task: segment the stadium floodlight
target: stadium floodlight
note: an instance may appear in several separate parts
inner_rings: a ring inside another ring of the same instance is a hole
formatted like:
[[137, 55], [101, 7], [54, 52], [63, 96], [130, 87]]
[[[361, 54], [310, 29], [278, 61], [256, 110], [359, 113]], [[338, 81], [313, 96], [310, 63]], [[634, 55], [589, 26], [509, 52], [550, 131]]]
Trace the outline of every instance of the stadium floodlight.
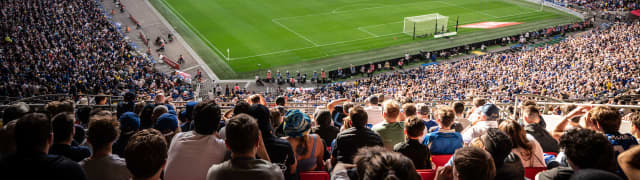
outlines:
[[435, 12], [434, 14], [430, 14], [417, 16], [405, 17], [404, 22], [403, 33], [412, 36], [421, 36], [432, 33], [435, 34], [442, 32], [448, 32], [448, 17]]

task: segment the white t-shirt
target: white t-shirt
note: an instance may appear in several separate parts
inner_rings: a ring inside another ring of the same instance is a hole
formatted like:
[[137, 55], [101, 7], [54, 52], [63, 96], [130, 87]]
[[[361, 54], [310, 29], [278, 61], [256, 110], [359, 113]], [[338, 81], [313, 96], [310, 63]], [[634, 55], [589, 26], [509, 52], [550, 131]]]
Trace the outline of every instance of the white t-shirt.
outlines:
[[498, 126], [497, 121], [479, 121], [474, 125], [465, 129], [462, 133], [462, 135], [464, 143], [469, 143], [475, 138], [479, 137], [484, 134], [486, 133], [489, 128], [498, 128]]
[[224, 140], [218, 138], [214, 135], [202, 135], [193, 131], [178, 133], [172, 140], [169, 150], [165, 169], [164, 180], [202, 179], [206, 178], [208, 170], [212, 165], [222, 163], [226, 152], [227, 151]]
[[90, 159], [88, 158], [78, 163], [84, 170], [86, 174], [88, 179], [95, 180], [128, 180], [132, 177], [128, 169], [127, 169], [125, 160], [117, 155], [113, 154], [99, 159]]
[[385, 121], [382, 115], [382, 107], [376, 106], [368, 106], [364, 107], [364, 109], [367, 113], [368, 117], [368, 124], [370, 124], [375, 125]]

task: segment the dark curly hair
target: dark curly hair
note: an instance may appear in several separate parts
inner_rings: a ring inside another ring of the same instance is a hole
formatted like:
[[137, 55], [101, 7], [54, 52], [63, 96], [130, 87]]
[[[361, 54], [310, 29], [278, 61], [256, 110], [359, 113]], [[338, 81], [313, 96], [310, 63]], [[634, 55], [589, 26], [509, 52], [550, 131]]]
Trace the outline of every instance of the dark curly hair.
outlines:
[[367, 180], [420, 180], [421, 178], [417, 173], [412, 161], [405, 156], [399, 153], [387, 151], [383, 148], [379, 146], [373, 147], [364, 147], [359, 149], [354, 159], [354, 161], [357, 167], [358, 179], [362, 180], [366, 179]]
[[616, 168], [614, 152], [611, 144], [605, 135], [592, 130], [579, 128], [581, 129], [572, 129], [565, 133], [560, 139], [559, 146], [564, 149], [564, 151], [568, 158], [573, 164], [581, 169], [591, 168], [612, 171]]

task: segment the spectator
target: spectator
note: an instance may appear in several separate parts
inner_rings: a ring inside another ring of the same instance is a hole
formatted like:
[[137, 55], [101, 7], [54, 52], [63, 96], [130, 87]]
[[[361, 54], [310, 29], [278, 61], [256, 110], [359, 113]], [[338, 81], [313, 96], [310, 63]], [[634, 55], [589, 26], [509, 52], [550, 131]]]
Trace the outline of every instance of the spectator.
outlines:
[[522, 163], [520, 159], [516, 154], [512, 152], [512, 147], [513, 147], [511, 139], [508, 135], [501, 131], [496, 128], [487, 129], [487, 133], [473, 140], [469, 146], [474, 147], [482, 148], [491, 154], [493, 158], [496, 169], [496, 180], [517, 180], [515, 179], [524, 180], [524, 168]]
[[164, 168], [166, 162], [168, 145], [162, 133], [154, 129], [146, 129], [135, 133], [131, 138], [125, 149], [125, 159], [127, 168], [133, 177], [131, 178], [133, 179], [160, 180], [162, 171]]
[[157, 119], [162, 115], [169, 112], [168, 106], [164, 105], [157, 105], [154, 109], [151, 117], [152, 123], [153, 123], [151, 128], [154, 128], [157, 123]]
[[363, 147], [374, 146], [383, 146], [382, 138], [378, 134], [371, 130], [365, 127], [367, 123], [368, 118], [368, 114], [361, 106], [356, 106], [351, 109], [349, 113], [349, 117], [352, 127], [341, 132], [337, 135], [335, 145], [332, 149], [332, 154], [331, 161], [333, 166], [338, 162], [349, 164], [353, 163], [353, 157], [359, 149]]
[[486, 105], [479, 106], [477, 111], [479, 112], [477, 121], [473, 121], [473, 125], [462, 132], [462, 136], [465, 143], [469, 143], [473, 139], [478, 137], [486, 133], [487, 129], [492, 128], [497, 128], [498, 124], [497, 122], [499, 118], [499, 108], [493, 104], [484, 104]]
[[435, 127], [438, 127], [438, 123], [430, 118], [429, 116], [430, 112], [430, 110], [429, 106], [423, 103], [417, 105], [418, 117], [422, 119], [423, 120], [426, 127], [425, 130], [425, 135], [430, 130]]
[[453, 110], [449, 108], [442, 108], [437, 110], [437, 119], [436, 119], [440, 126], [440, 128], [438, 131], [427, 134], [424, 139], [423, 144], [427, 145], [431, 151], [431, 154], [454, 154], [456, 149], [462, 148], [463, 142], [462, 135], [459, 133], [451, 129], [452, 123], [453, 125], [455, 115]]
[[467, 127], [471, 126], [471, 122], [467, 119], [464, 116], [464, 111], [465, 107], [463, 103], [461, 102], [456, 102], [454, 103], [453, 103], [452, 107], [455, 112], [455, 120], [454, 122], [460, 123], [462, 127], [462, 129], [466, 129]]
[[413, 165], [410, 159], [398, 153], [387, 151], [381, 147], [367, 147], [359, 149], [354, 159], [355, 164], [355, 168], [351, 165], [339, 163], [333, 171], [332, 180], [361, 180], [376, 179], [395, 180], [399, 179], [406, 180], [421, 180], [420, 176], [416, 173], [416, 169]]
[[145, 106], [140, 114], [141, 129], [146, 129], [153, 128], [154, 122], [152, 118], [155, 106], [154, 104], [147, 104]]
[[511, 139], [513, 145], [512, 152], [518, 155], [522, 161], [523, 167], [546, 167], [543, 150], [539, 143], [530, 135], [525, 132], [521, 125], [516, 122], [511, 120], [507, 120], [502, 122], [499, 126], [499, 129], [509, 135]]
[[[588, 129], [572, 129], [565, 133], [560, 139], [559, 145], [561, 149], [563, 149], [570, 167], [558, 167], [539, 173], [536, 179], [544, 180], [553, 179], [558, 180], [569, 179], [574, 172], [586, 169], [598, 169], [613, 172], [616, 168], [614, 157], [615, 157], [613, 149], [607, 137], [592, 130]], [[562, 153], [558, 155], [562, 157]]]
[[187, 102], [187, 104], [185, 106], [185, 111], [182, 111], [181, 114], [185, 118], [181, 119], [182, 123], [180, 126], [182, 132], [185, 132], [190, 131], [194, 129], [194, 125], [193, 121], [194, 117], [193, 112], [194, 107], [199, 103], [195, 102]]
[[132, 112], [128, 112], [119, 117], [120, 129], [120, 135], [118, 139], [113, 146], [113, 153], [119, 155], [120, 157], [124, 157], [124, 150], [132, 135], [139, 131], [140, 129], [140, 120], [137, 115], [136, 115]]
[[261, 133], [264, 144], [269, 157], [272, 163], [276, 164], [281, 167], [284, 175], [285, 179], [289, 180], [294, 179], [298, 179], [297, 170], [296, 171], [297, 165], [296, 157], [294, 153], [291, 144], [287, 140], [281, 139], [273, 135], [272, 126], [270, 122], [270, 114], [268, 108], [261, 104], [255, 104], [250, 107], [248, 111], [250, 116], [251, 116], [257, 120]]
[[321, 169], [324, 163], [323, 158], [324, 150], [323, 141], [318, 135], [309, 135], [311, 124], [310, 118], [299, 110], [293, 109], [294, 110], [289, 110], [285, 116], [284, 128], [284, 132], [288, 141], [294, 149], [296, 155], [297, 165], [297, 171], [312, 171]]
[[53, 141], [53, 145], [49, 149], [49, 154], [60, 155], [68, 158], [74, 161], [78, 162], [90, 156], [91, 154], [90, 150], [86, 147], [72, 146], [71, 145], [75, 131], [74, 125], [75, 123], [75, 118], [73, 114], [68, 112], [60, 113], [52, 118], [52, 125], [54, 137]]
[[120, 133], [119, 122], [109, 116], [93, 116], [89, 125], [88, 134], [88, 142], [92, 149], [93, 153], [89, 158], [85, 159], [79, 163], [83, 168], [87, 175], [88, 179], [113, 180], [126, 180], [131, 178], [131, 175], [126, 166], [126, 161], [122, 158], [112, 153], [112, 146], [117, 139]]
[[450, 177], [446, 179], [469, 180], [493, 180], [496, 176], [496, 168], [494, 165], [494, 161], [491, 155], [484, 150], [479, 148], [473, 147], [467, 147], [457, 150], [453, 159], [453, 166], [449, 166], [442, 168], [438, 170], [436, 175], [436, 179]]
[[472, 104], [473, 102], [473, 108], [469, 112], [470, 114], [468, 115], [469, 119], [468, 120], [472, 123], [471, 127], [477, 121], [478, 121], [481, 114], [481, 110], [480, 112], [481, 107], [487, 104], [487, 100], [483, 98], [474, 98]]
[[348, 111], [345, 107], [346, 105], [346, 103], [345, 104], [345, 106], [339, 106], [340, 103], [344, 103], [344, 102], [348, 102], [349, 100], [345, 98], [341, 99], [340, 99], [330, 102], [331, 103], [327, 104], [327, 108], [331, 114], [330, 114], [336, 127], [341, 127], [343, 124], [343, 120], [347, 115], [348, 117]]
[[417, 114], [417, 112], [416, 105], [412, 103], [406, 103], [402, 105], [402, 107], [401, 112], [397, 120], [398, 121], [403, 122], [409, 117], [418, 115]]
[[640, 140], [640, 130], [639, 132], [640, 124], [640, 112], [635, 112], [627, 116], [629, 121], [630, 121], [632, 126], [631, 128], [631, 132], [634, 137], [639, 140]]
[[48, 155], [49, 149], [53, 142], [53, 135], [52, 126], [49, 120], [45, 114], [37, 113], [32, 113], [25, 115], [18, 120], [15, 127], [16, 153], [5, 157], [0, 160], [0, 173], [4, 179], [67, 179], [82, 180], [87, 178], [81, 167], [75, 162], [62, 156], [52, 155]]
[[[531, 100], [527, 100], [522, 103], [520, 108], [522, 113], [526, 107], [531, 106], [537, 106], [537, 103], [535, 101]], [[542, 114], [538, 114], [539, 116], [539, 120], [538, 125], [544, 129], [546, 128], [546, 123], [543, 117], [542, 118]]]
[[224, 157], [227, 150], [223, 140], [218, 138], [216, 134], [221, 118], [221, 111], [219, 106], [212, 100], [208, 100], [197, 104], [193, 109], [193, 118], [194, 130], [185, 132], [177, 133], [169, 145], [168, 155], [163, 180], [184, 179], [206, 179], [207, 171], [212, 165], [218, 164], [224, 161]]
[[277, 164], [273, 164], [267, 161], [255, 158], [260, 144], [260, 137], [258, 124], [255, 119], [245, 114], [242, 114], [235, 116], [228, 122], [227, 129], [227, 138], [225, 142], [233, 154], [231, 159], [220, 164], [213, 165], [208, 171], [206, 180], [228, 179], [247, 180], [261, 179], [272, 180], [284, 180], [283, 172]]
[[634, 146], [634, 147], [624, 152], [619, 155], [617, 161], [620, 167], [627, 176], [628, 180], [636, 180], [640, 179], [640, 176], [636, 176], [640, 173], [640, 146]]
[[431, 156], [430, 158], [431, 153], [428, 147], [420, 143], [418, 139], [424, 132], [424, 125], [423, 121], [415, 116], [410, 116], [404, 124], [404, 131], [406, 135], [406, 141], [395, 145], [392, 151], [400, 153], [411, 159], [416, 169], [432, 169], [431, 160], [430, 162]]
[[135, 94], [132, 92], [126, 92], [124, 96], [124, 101], [117, 104], [117, 117], [119, 117], [126, 112], [134, 112], [135, 110], [135, 106], [136, 94]]
[[331, 115], [329, 111], [324, 110], [317, 113], [315, 118], [316, 124], [319, 126], [312, 128], [311, 133], [314, 134], [318, 134], [325, 142], [325, 144], [330, 144], [335, 139], [337, 135], [340, 131], [337, 127], [331, 125]]
[[527, 134], [533, 136], [537, 142], [538, 141], [544, 152], [555, 152], [555, 153], [559, 152], [559, 148], [557, 142], [546, 129], [542, 128], [539, 123], [540, 118], [540, 114], [538, 110], [535, 106], [525, 106], [522, 112], [525, 126], [525, 130]]
[[604, 133], [607, 137], [611, 143], [614, 149], [616, 155], [625, 151], [633, 146], [638, 145], [638, 141], [630, 134], [620, 134], [619, 130], [621, 123], [621, 117], [619, 113], [616, 109], [609, 107], [603, 106], [599, 106], [592, 109], [589, 113], [588, 120], [586, 121], [591, 121], [597, 127], [597, 131]]
[[368, 124], [376, 125], [379, 123], [385, 122], [384, 121], [382, 109], [378, 104], [379, 100], [379, 99], [377, 95], [372, 95], [368, 98], [367, 99], [367, 103], [364, 109], [368, 115], [369, 119]]
[[169, 113], [165, 113], [160, 116], [157, 120], [155, 125], [154, 128], [155, 129], [161, 132], [165, 137], [165, 138], [168, 142], [172, 142], [173, 137], [178, 133], [180, 132], [178, 119], [177, 118], [175, 114], [171, 113], [171, 110]]
[[0, 159], [2, 159], [2, 157], [7, 156], [13, 153], [15, 153], [16, 149], [15, 135], [15, 131], [16, 121], [9, 121], [8, 123], [1, 128], [0, 129], [0, 142], [4, 142], [0, 144]]
[[379, 123], [373, 126], [372, 129], [375, 132], [382, 138], [385, 149], [389, 150], [393, 150], [393, 146], [398, 143], [403, 142], [404, 137], [403, 130], [404, 126], [403, 122], [397, 122], [398, 117], [400, 113], [400, 108], [396, 101], [391, 100], [387, 101], [383, 104], [383, 117], [386, 122]]
[[70, 113], [74, 113], [75, 111], [75, 107], [73, 101], [69, 100], [64, 100], [66, 101], [55, 101], [49, 102], [46, 106], [45, 104], [45, 109], [48, 114], [49, 117], [52, 118], [54, 116], [64, 112]]
[[25, 114], [29, 112], [29, 107], [26, 103], [22, 102], [20, 102], [6, 108], [3, 113], [2, 116], [3, 121], [2, 125], [6, 125], [11, 121], [18, 119], [24, 115]]
[[280, 112], [278, 109], [274, 108], [270, 110], [271, 122], [272, 128], [276, 130], [274, 134], [278, 137], [284, 137], [285, 135], [284, 133], [283, 120], [284, 122], [283, 117], [284, 114], [280, 114]]

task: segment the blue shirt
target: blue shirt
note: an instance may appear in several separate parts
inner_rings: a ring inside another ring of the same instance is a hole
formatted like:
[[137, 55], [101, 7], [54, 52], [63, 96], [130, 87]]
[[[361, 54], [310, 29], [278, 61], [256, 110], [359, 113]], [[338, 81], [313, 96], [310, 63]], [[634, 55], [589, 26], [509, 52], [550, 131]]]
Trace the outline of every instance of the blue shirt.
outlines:
[[432, 120], [425, 120], [424, 123], [425, 125], [427, 130], [428, 130], [432, 127], [437, 127], [439, 126], [436, 121]]
[[463, 142], [462, 135], [457, 132], [434, 132], [426, 135], [424, 139], [423, 144], [428, 146], [432, 154], [436, 155], [437, 154], [454, 154], [455, 151], [463, 146]]

